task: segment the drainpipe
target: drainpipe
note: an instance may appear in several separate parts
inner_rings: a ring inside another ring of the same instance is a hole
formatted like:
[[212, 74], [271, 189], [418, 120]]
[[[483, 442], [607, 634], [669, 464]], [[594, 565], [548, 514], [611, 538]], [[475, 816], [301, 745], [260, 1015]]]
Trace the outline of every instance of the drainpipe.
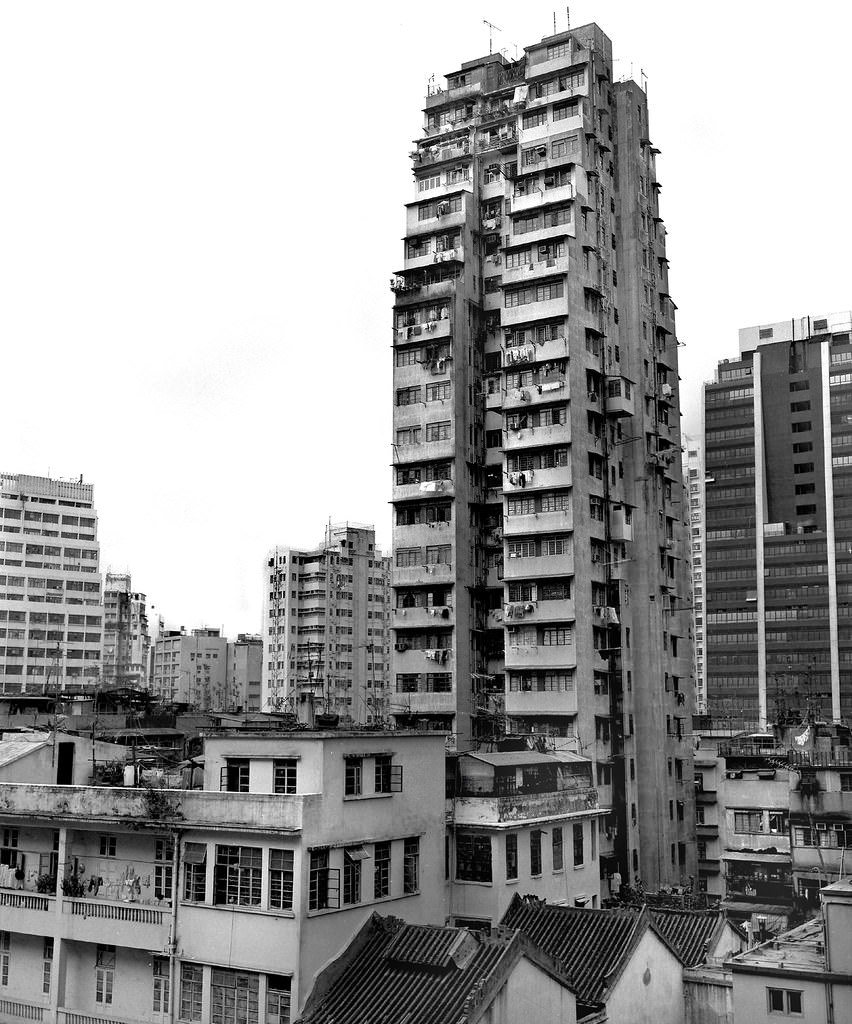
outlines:
[[179, 861], [180, 841], [180, 832], [176, 829], [173, 833], [172, 861], [173, 867], [171, 901], [171, 909], [168, 944], [169, 966], [169, 987], [168, 1018], [169, 1024], [174, 1024], [175, 1020], [176, 940], [177, 930], [176, 921], [178, 906], [180, 865]]

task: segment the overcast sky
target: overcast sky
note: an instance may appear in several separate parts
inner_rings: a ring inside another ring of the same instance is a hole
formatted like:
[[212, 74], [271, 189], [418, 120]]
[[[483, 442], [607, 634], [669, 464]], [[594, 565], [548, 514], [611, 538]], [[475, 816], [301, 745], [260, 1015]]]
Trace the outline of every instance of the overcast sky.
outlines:
[[[260, 631], [265, 551], [275, 543], [315, 544], [328, 519], [376, 523], [381, 544], [390, 544], [391, 273], [402, 265], [403, 203], [412, 198], [409, 151], [422, 130], [421, 112], [427, 81], [489, 51], [486, 18], [496, 25], [493, 47], [511, 55], [553, 31], [553, 2], [308, 3], [218, 2], [7, 2], [0, 6], [0, 397], [0, 469], [78, 478], [94, 484], [104, 568], [126, 571], [170, 624], [222, 626], [230, 634]], [[652, 140], [662, 151], [658, 165], [679, 334], [686, 427], [695, 431], [700, 387], [719, 359], [737, 353], [737, 327], [852, 307], [847, 250], [852, 229], [848, 59], [852, 5], [835, 2], [611, 2], [570, 4], [573, 26], [596, 20], [613, 41], [617, 78], [647, 73]], [[565, 5], [556, 9], [557, 30], [566, 28]]]

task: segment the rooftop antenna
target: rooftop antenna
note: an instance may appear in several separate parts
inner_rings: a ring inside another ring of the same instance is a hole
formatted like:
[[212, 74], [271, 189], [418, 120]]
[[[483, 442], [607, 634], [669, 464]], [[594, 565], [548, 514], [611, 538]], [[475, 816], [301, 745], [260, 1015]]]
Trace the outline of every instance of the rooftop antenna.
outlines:
[[488, 25], [489, 29], [489, 55], [491, 55], [493, 51], [493, 41], [492, 36], [494, 30], [498, 31], [502, 31], [500, 28], [486, 19], [482, 19], [484, 24]]
[[567, 27], [570, 31], [570, 7], [566, 5], [566, 15]]
[[647, 94], [647, 80], [648, 82], [647, 76], [642, 68], [640, 68], [640, 74], [642, 81], [643, 79], [642, 85], [643, 91]]

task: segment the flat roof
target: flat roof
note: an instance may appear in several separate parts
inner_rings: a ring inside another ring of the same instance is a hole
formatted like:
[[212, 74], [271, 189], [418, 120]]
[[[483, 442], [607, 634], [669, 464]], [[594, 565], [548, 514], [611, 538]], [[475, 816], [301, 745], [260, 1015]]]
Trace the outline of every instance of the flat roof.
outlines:
[[774, 969], [789, 968], [808, 971], [825, 971], [826, 965], [824, 946], [824, 933], [822, 917], [817, 917], [798, 927], [752, 949], [740, 954], [732, 959], [732, 966], [745, 966], [753, 968], [770, 968]]

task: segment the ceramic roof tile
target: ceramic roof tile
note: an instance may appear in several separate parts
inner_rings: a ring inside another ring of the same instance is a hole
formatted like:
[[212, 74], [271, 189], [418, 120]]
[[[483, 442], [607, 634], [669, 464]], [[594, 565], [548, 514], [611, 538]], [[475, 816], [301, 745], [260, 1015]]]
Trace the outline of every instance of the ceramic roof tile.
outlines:
[[631, 947], [636, 929], [649, 920], [637, 911], [624, 909], [602, 910], [548, 905], [537, 901], [527, 901], [514, 897], [500, 924], [506, 927], [519, 930], [533, 943], [562, 964], [577, 995], [577, 1001], [587, 1006], [595, 1006], [604, 1002], [606, 991], [605, 978], [621, 961]]
[[671, 908], [651, 908], [650, 914], [653, 927], [685, 966], [697, 966], [705, 961], [707, 953], [707, 946], [724, 917], [723, 911], [702, 911], [682, 910]]

